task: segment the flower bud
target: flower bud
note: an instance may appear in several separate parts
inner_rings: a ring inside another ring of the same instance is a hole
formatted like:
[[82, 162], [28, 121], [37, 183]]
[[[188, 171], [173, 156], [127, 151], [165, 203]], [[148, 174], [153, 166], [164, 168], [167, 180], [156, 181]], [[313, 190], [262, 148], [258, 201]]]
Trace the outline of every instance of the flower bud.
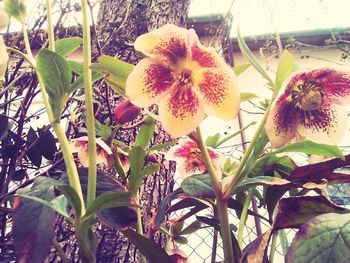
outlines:
[[129, 99], [124, 99], [123, 101], [116, 106], [114, 113], [114, 121], [119, 124], [124, 124], [128, 122], [130, 122], [136, 119], [137, 117], [141, 112], [141, 108], [138, 107], [132, 104]]
[[154, 153], [149, 153], [147, 156], [147, 161], [153, 163], [158, 163], [158, 159], [156, 154]]
[[8, 15], [3, 8], [0, 7], [0, 30], [2, 30], [6, 28], [8, 26], [9, 22], [9, 17]]

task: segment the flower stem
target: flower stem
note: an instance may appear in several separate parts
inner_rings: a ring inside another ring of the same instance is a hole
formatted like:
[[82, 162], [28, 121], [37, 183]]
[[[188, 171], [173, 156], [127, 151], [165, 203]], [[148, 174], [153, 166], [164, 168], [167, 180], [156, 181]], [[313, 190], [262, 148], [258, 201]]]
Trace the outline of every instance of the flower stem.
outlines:
[[209, 174], [213, 185], [217, 202], [216, 204], [217, 214], [220, 225], [220, 232], [223, 244], [225, 263], [233, 263], [234, 261], [233, 245], [232, 244], [231, 231], [229, 223], [228, 214], [227, 200], [222, 200], [222, 193], [221, 186], [217, 172], [213, 165], [212, 161], [209, 155], [207, 148], [205, 144], [199, 126], [196, 130], [199, 146], [203, 155], [207, 168]]
[[52, 19], [52, 9], [51, 2], [50, 0], [46, 0], [47, 15], [48, 23], [48, 27], [49, 45], [49, 50], [55, 52], [55, 44], [54, 35]]
[[[143, 226], [141, 214], [141, 210], [140, 206], [137, 206], [136, 209], [137, 219], [137, 223], [136, 227], [137, 233], [141, 234], [139, 235], [144, 235], [143, 230]], [[140, 255], [141, 263], [147, 263], [147, 259], [140, 253]], [[137, 194], [136, 192], [135, 197], [137, 204], [139, 204], [140, 200], [138, 192]]]
[[275, 249], [276, 251], [277, 239], [277, 232], [276, 232], [274, 233], [273, 234], [271, 244], [271, 248], [270, 252], [269, 261], [271, 263], [273, 263], [274, 259]]
[[237, 241], [240, 247], [241, 248], [242, 248], [243, 240], [243, 233], [245, 224], [247, 219], [248, 211], [249, 206], [252, 199], [252, 191], [250, 190], [245, 200], [243, 208], [241, 214], [238, 231]]
[[[50, 123], [56, 134], [59, 143], [61, 148], [67, 171], [67, 175], [69, 180], [69, 183], [74, 189], [77, 193], [80, 199], [81, 205], [81, 209], [83, 215], [85, 211], [84, 201], [80, 182], [79, 177], [72, 153], [70, 151], [69, 143], [62, 127], [59, 120], [55, 120], [49, 101], [48, 95], [45, 89], [44, 83], [41, 78], [39, 73], [37, 74], [41, 93], [48, 117]], [[24, 39], [27, 55], [23, 54], [23, 58], [24, 56], [37, 72], [35, 60], [32, 54], [25, 23], [23, 21], [22, 27]], [[76, 215], [79, 217], [82, 215]]]
[[85, 95], [86, 115], [86, 123], [88, 135], [88, 145], [89, 161], [88, 182], [87, 197], [87, 201], [88, 207], [96, 196], [96, 176], [97, 172], [96, 163], [96, 154], [95, 123], [93, 107], [92, 79], [91, 66], [91, 42], [89, 19], [88, 5], [87, 0], [81, 0], [81, 4], [83, 19], [83, 53], [84, 61], [83, 65], [84, 73], [84, 91]]

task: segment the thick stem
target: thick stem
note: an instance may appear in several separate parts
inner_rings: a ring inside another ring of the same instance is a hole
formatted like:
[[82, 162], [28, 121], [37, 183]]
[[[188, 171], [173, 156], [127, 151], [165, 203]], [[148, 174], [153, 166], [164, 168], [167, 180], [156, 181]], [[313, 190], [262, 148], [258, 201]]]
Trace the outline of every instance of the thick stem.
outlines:
[[234, 261], [234, 256], [232, 240], [231, 233], [231, 229], [229, 224], [228, 213], [227, 201], [217, 200], [217, 209], [218, 217], [220, 224], [220, 232], [223, 244], [224, 258], [224, 262], [227, 263], [233, 263]]
[[91, 41], [89, 21], [89, 16], [88, 5], [87, 0], [82, 0], [81, 3], [83, 18], [83, 37], [84, 75], [84, 91], [85, 95], [86, 117], [86, 123], [88, 135], [88, 145], [89, 161], [88, 182], [87, 197], [87, 201], [88, 207], [96, 196], [96, 176], [97, 172], [96, 163], [96, 146], [95, 123], [93, 107], [92, 77], [91, 70], [90, 66], [91, 66]]

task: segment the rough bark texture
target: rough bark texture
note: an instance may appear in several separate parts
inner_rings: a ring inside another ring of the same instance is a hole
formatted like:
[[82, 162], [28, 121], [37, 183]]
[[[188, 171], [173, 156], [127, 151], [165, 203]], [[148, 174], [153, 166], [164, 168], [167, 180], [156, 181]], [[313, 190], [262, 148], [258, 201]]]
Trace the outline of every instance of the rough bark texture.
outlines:
[[[135, 63], [140, 59], [136, 56], [132, 45], [137, 36], [168, 23], [171, 23], [184, 26], [187, 19], [189, 0], [151, 0], [147, 1], [131, 0], [105, 0], [101, 2], [101, 7], [95, 32], [96, 36], [96, 43], [95, 58], [100, 54], [105, 54], [117, 57], [130, 63]], [[148, 224], [152, 219], [157, 208], [158, 204], [163, 197], [172, 191], [175, 167], [173, 163], [169, 163], [163, 156], [159, 156], [158, 160], [161, 165], [160, 171], [145, 178], [141, 193], [142, 214], [145, 230], [145, 235], [164, 245], [166, 238], [158, 234], [154, 235], [151, 232]], [[139, 256], [136, 252], [135, 247], [119, 232], [99, 224], [96, 228], [96, 235], [99, 243], [97, 254], [97, 261], [103, 263], [126, 262], [139, 262]], [[72, 262], [79, 262], [79, 258], [77, 246], [72, 229], [62, 219], [57, 225], [57, 239]], [[101, 99], [101, 105], [107, 105], [103, 99], [108, 99], [108, 109], [101, 109], [97, 110], [97, 117], [101, 122], [108, 117], [111, 117], [111, 110], [120, 98], [110, 90], [104, 83], [100, 83], [98, 90], [98, 94], [97, 99]], [[169, 140], [169, 136], [158, 125], [156, 129], [155, 136], [151, 144], [157, 144]], [[133, 141], [138, 131], [139, 127], [118, 134], [118, 139], [122, 140], [128, 143]], [[60, 259], [53, 248], [51, 255], [47, 258], [47, 262], [60, 262]]]

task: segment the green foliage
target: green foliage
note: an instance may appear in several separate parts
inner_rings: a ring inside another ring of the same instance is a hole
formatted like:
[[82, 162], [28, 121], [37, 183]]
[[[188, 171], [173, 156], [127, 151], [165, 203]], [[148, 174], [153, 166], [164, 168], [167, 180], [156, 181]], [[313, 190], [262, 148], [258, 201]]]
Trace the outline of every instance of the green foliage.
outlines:
[[281, 87], [284, 81], [291, 75], [295, 68], [293, 60], [293, 55], [287, 50], [285, 50], [282, 55], [278, 66], [277, 68], [275, 84], [275, 94], [277, 94]]
[[147, 147], [153, 137], [155, 129], [155, 120], [153, 117], [149, 116], [145, 119], [145, 120], [140, 129], [140, 130], [137, 135], [134, 145], [136, 146]]
[[245, 72], [251, 65], [252, 64], [246, 63], [248, 64], [243, 64], [235, 66], [233, 68], [234, 73], [238, 76]]
[[286, 262], [289, 263], [305, 262], [312, 263], [343, 262], [348, 262], [350, 255], [350, 214], [327, 213], [327, 214], [320, 215], [308, 221], [299, 231], [292, 242], [286, 257]]
[[240, 95], [240, 100], [241, 102], [248, 101], [254, 99], [259, 98], [259, 96], [253, 93], [247, 92], [241, 92]]
[[125, 86], [128, 75], [131, 73], [134, 67], [133, 65], [122, 61], [116, 58], [104, 55], [99, 57], [98, 62], [90, 67], [97, 72], [103, 75], [105, 80], [114, 91], [121, 95], [125, 95]]
[[83, 42], [82, 38], [78, 37], [67, 37], [69, 38], [65, 38], [55, 41], [55, 50], [56, 54], [61, 55], [59, 56], [65, 57], [69, 55], [79, 48], [83, 43]]
[[4, 8], [8, 15], [13, 17], [22, 23], [24, 20], [26, 15], [26, 11], [25, 0], [5, 0], [4, 3]]
[[182, 181], [181, 186], [181, 187], [183, 191], [191, 196], [198, 197], [214, 197], [215, 195], [214, 190], [212, 187], [212, 183], [209, 174], [201, 174], [199, 175], [193, 175], [186, 178]]

